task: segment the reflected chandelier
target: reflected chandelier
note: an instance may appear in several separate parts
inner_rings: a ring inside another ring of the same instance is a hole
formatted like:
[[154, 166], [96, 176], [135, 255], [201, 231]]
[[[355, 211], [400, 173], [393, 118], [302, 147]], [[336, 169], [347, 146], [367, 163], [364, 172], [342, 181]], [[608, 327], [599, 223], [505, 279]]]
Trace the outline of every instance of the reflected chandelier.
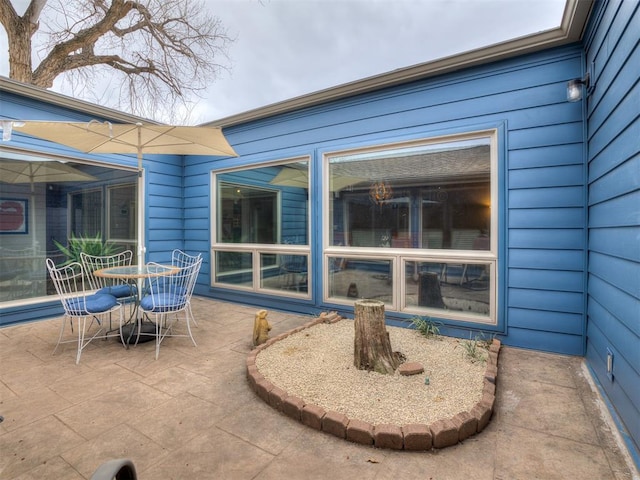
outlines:
[[375, 204], [380, 205], [393, 197], [393, 190], [391, 186], [387, 182], [383, 181], [373, 182], [370, 188], [369, 193], [371, 199]]

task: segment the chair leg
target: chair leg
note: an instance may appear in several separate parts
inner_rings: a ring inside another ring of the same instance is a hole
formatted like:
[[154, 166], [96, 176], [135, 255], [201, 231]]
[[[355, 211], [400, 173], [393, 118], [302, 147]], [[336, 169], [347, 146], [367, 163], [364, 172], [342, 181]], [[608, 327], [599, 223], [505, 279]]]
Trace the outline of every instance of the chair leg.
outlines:
[[124, 317], [123, 307], [120, 308], [119, 328], [119, 332], [121, 343], [122, 343], [124, 348], [127, 349], [128, 345], [129, 344], [125, 342], [122, 329]]
[[86, 321], [87, 317], [86, 316], [82, 318], [82, 326], [80, 326], [81, 320], [78, 321], [78, 347], [77, 351], [76, 364], [79, 364], [82, 351], [85, 345], [84, 342], [85, 331], [86, 325]]
[[190, 318], [189, 311], [190, 313], [190, 308], [188, 307], [185, 312], [187, 328], [189, 336], [195, 348], [197, 346], [196, 342], [192, 334], [190, 323]]
[[[62, 320], [58, 341], [52, 353], [52, 355], [54, 355], [62, 340], [64, 332], [67, 319], [65, 315]], [[72, 318], [71, 320], [69, 317], [69, 321], [72, 322]], [[73, 325], [72, 323], [70, 324]]]
[[155, 359], [157, 360], [159, 356], [159, 354], [160, 344], [162, 340], [161, 335], [161, 325], [163, 321], [163, 315], [156, 315], [156, 320], [155, 324], [156, 328], [156, 337], [155, 335], [156, 344]]
[[189, 316], [195, 327], [198, 327], [198, 324], [194, 316], [190, 304], [187, 308], [187, 311]]

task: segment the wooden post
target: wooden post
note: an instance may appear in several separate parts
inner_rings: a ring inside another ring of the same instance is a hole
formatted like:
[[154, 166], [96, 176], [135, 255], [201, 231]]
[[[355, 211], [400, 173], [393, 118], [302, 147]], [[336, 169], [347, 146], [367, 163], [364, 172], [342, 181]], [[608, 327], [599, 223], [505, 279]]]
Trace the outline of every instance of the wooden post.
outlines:
[[363, 299], [355, 302], [354, 341], [354, 366], [361, 370], [375, 371], [384, 374], [393, 374], [400, 363], [398, 356], [392, 350], [388, 333], [385, 326], [384, 302], [379, 301]]

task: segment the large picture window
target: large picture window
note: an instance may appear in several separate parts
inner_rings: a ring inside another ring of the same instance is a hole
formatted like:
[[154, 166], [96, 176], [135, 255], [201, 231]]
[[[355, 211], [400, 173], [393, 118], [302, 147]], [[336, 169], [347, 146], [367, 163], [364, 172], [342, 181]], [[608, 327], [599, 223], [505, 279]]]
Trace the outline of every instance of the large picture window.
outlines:
[[328, 187], [325, 193], [326, 230], [325, 241], [325, 300], [338, 303], [353, 302], [353, 297], [376, 298], [384, 301], [389, 309], [495, 324], [495, 275], [497, 260], [497, 227], [496, 134], [492, 131], [460, 136], [327, 154], [325, 164]]
[[[56, 293], [46, 273], [45, 258], [51, 258], [57, 265], [72, 260], [58, 246], [67, 247], [71, 236], [98, 238], [104, 243], [112, 244], [115, 250], [136, 249], [136, 216], [137, 176], [135, 171], [88, 163], [71, 158], [20, 151], [2, 147], [0, 166], [0, 303], [7, 305], [11, 302], [27, 302]], [[19, 211], [21, 224], [14, 226], [9, 222]]]
[[213, 247], [215, 264], [213, 284], [222, 287], [305, 297], [309, 295], [309, 160], [303, 158], [254, 167], [213, 173], [215, 221], [211, 224], [214, 235]]

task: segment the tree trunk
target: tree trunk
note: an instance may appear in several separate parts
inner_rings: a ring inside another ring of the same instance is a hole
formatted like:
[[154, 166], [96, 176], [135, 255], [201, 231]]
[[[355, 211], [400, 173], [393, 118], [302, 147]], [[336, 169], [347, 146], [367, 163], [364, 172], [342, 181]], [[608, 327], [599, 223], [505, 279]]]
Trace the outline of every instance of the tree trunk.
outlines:
[[32, 84], [31, 35], [30, 31], [32, 27], [28, 22], [16, 20], [7, 31], [9, 62], [10, 69], [9, 74], [10, 78], [22, 82]]
[[419, 281], [419, 296], [418, 305], [441, 309], [445, 308], [441, 292], [439, 280], [437, 274], [432, 272], [425, 272], [420, 274]]
[[385, 326], [384, 302], [363, 299], [355, 302], [355, 317], [354, 326], [355, 330], [354, 347], [354, 366], [361, 370], [375, 371], [384, 374], [393, 374], [400, 362], [398, 357], [392, 350], [388, 333]]

